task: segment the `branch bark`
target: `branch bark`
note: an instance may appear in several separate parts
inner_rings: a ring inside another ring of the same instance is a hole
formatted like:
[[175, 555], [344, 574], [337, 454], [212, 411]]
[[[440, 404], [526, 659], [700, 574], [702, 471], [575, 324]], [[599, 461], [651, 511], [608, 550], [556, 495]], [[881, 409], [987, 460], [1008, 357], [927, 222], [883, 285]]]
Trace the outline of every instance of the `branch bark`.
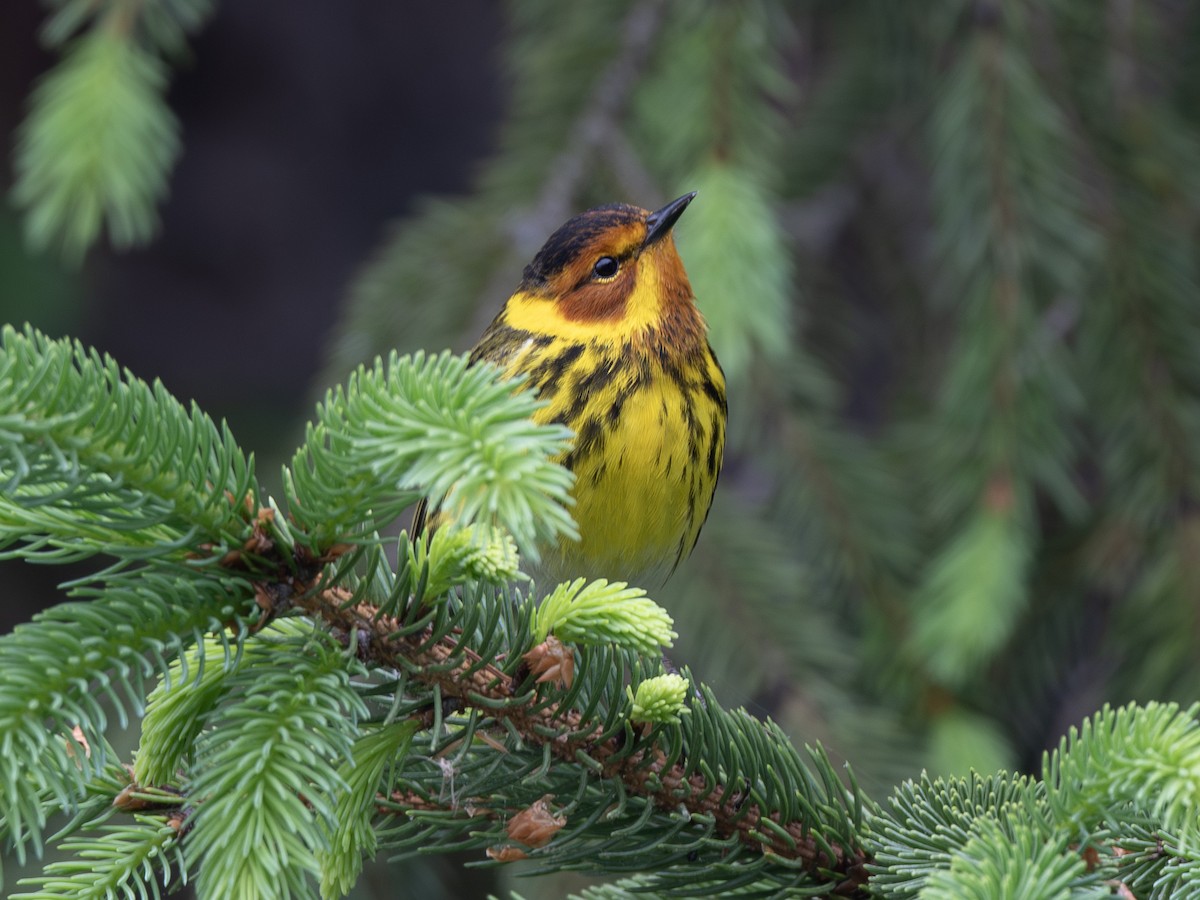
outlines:
[[688, 775], [681, 764], [667, 765], [665, 752], [652, 744], [628, 753], [619, 736], [602, 740], [602, 726], [544, 696], [544, 688], [531, 689], [532, 680], [520, 683], [495, 665], [481, 661], [450, 636], [434, 640], [428, 632], [404, 636], [402, 622], [366, 603], [351, 604], [351, 594], [343, 588], [321, 588], [318, 577], [310, 584], [290, 584], [291, 603], [338, 632], [354, 636], [360, 655], [368, 665], [403, 669], [432, 686], [437, 685], [443, 697], [458, 699], [469, 705], [485, 702], [491, 716], [508, 721], [530, 745], [548, 745], [554, 757], [575, 764], [581, 751], [601, 765], [599, 777], [620, 779], [628, 791], [651, 799], [662, 810], [673, 813], [682, 807], [694, 814], [714, 817], [721, 837], [735, 835], [751, 850], [801, 862], [812, 876], [825, 879], [831, 871], [844, 877], [833, 893], [838, 896], [865, 896], [868, 858], [861, 849], [818, 842], [803, 821], [781, 822], [778, 813], [767, 813], [734, 790], [726, 796], [726, 785], [708, 782], [699, 774]]

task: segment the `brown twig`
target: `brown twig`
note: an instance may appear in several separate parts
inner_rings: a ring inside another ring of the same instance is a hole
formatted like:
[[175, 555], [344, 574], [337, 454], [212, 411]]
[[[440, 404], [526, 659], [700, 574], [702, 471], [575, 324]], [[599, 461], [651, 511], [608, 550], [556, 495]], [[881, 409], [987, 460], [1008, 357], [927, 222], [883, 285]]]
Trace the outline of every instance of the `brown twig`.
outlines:
[[[321, 589], [316, 578], [308, 590], [292, 584], [291, 603], [341, 633], [359, 635], [358, 652], [368, 664], [414, 671], [423, 682], [437, 686], [444, 698], [457, 698], [469, 704], [479, 697], [490, 701], [492, 715], [511, 724], [531, 745], [547, 745], [557, 759], [574, 763], [582, 751], [600, 764], [603, 777], [620, 779], [629, 791], [651, 799], [664, 812], [685, 808], [691, 813], [715, 818], [720, 836], [735, 836], [753, 850], [800, 862], [817, 878], [834, 871], [844, 877], [833, 893], [839, 896], [859, 896], [867, 880], [866, 855], [859, 849], [830, 844], [831, 856], [823, 851], [803, 821], [781, 822], [778, 813], [766, 813], [737, 792], [727, 792], [724, 785], [707, 783], [700, 774], [687, 774], [682, 764], [667, 765], [664, 752], [654, 747], [626, 754], [617, 738], [601, 740], [602, 728], [598, 722], [584, 722], [579, 713], [532, 695], [523, 702], [513, 678], [496, 666], [463, 659], [464, 649], [449, 635], [433, 642], [428, 635], [403, 636], [400, 621], [367, 604], [350, 604], [350, 593], [341, 588]], [[416, 798], [411, 808], [424, 808], [428, 801]], [[776, 827], [762, 825], [765, 818], [770, 818]]]

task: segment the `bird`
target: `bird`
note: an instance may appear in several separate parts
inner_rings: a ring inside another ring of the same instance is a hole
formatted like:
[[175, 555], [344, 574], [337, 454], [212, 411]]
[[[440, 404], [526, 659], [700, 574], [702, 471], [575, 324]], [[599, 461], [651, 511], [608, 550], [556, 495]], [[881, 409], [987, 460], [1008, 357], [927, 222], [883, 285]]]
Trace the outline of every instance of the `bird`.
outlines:
[[[560, 423], [575, 432], [573, 444], [556, 461], [574, 473], [572, 512], [580, 538], [560, 537], [553, 546], [539, 548], [540, 561], [526, 568], [537, 585], [552, 585], [581, 577], [648, 587], [661, 585], [692, 552], [709, 511], [723, 460], [727, 411], [726, 383], [671, 232], [697, 193], [689, 192], [653, 211], [620, 202], [578, 213], [552, 233], [524, 270], [522, 279], [470, 353], [469, 363], [491, 362], [508, 377], [525, 376], [525, 386], [546, 404], [533, 414], [538, 423]], [[423, 504], [414, 515], [414, 535], [424, 530], [427, 512]]]

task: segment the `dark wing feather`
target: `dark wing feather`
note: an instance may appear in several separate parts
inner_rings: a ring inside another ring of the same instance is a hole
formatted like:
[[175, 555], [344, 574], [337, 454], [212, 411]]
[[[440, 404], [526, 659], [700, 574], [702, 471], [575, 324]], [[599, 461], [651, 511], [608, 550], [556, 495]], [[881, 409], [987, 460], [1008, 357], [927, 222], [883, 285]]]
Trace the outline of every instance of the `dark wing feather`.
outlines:
[[[428, 498], [422, 498], [417, 504], [413, 512], [410, 534], [410, 539], [415, 542], [419, 537], [424, 535], [425, 529], [428, 524], [429, 512], [429, 507]], [[429, 536], [425, 535], [427, 541]]]

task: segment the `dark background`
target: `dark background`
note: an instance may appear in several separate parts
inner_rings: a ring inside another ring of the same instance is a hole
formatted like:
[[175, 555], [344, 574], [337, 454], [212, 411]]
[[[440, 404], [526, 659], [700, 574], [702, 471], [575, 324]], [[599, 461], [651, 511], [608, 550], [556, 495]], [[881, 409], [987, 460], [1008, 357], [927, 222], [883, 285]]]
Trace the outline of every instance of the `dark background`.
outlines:
[[[479, 0], [447, 4], [385, 4], [355, 0], [333, 4], [219, 3], [215, 15], [191, 42], [188, 58], [177, 63], [168, 101], [181, 122], [184, 151], [172, 174], [159, 237], [146, 248], [114, 254], [101, 243], [75, 271], [48, 254], [29, 256], [20, 239], [16, 210], [7, 201], [0, 210], [0, 320], [17, 324], [27, 321], [54, 336], [69, 335], [110, 354], [145, 380], [159, 378], [182, 400], [194, 399], [215, 419], [227, 418], [243, 446], [258, 452], [261, 470], [270, 480], [275, 455], [290, 449], [319, 389], [313, 380], [348, 284], [385, 235], [389, 222], [405, 215], [418, 195], [464, 193], [480, 160], [492, 151], [506, 93], [498, 52], [505, 28], [501, 4]], [[6, 196], [12, 183], [12, 146], [33, 84], [57, 59], [37, 41], [46, 8], [26, 0], [5, 4], [0, 31], [0, 128], [6, 153], [0, 183]], [[52, 587], [63, 574], [17, 564], [4, 567], [13, 582], [0, 609], [0, 631], [6, 631], [55, 598]]]

